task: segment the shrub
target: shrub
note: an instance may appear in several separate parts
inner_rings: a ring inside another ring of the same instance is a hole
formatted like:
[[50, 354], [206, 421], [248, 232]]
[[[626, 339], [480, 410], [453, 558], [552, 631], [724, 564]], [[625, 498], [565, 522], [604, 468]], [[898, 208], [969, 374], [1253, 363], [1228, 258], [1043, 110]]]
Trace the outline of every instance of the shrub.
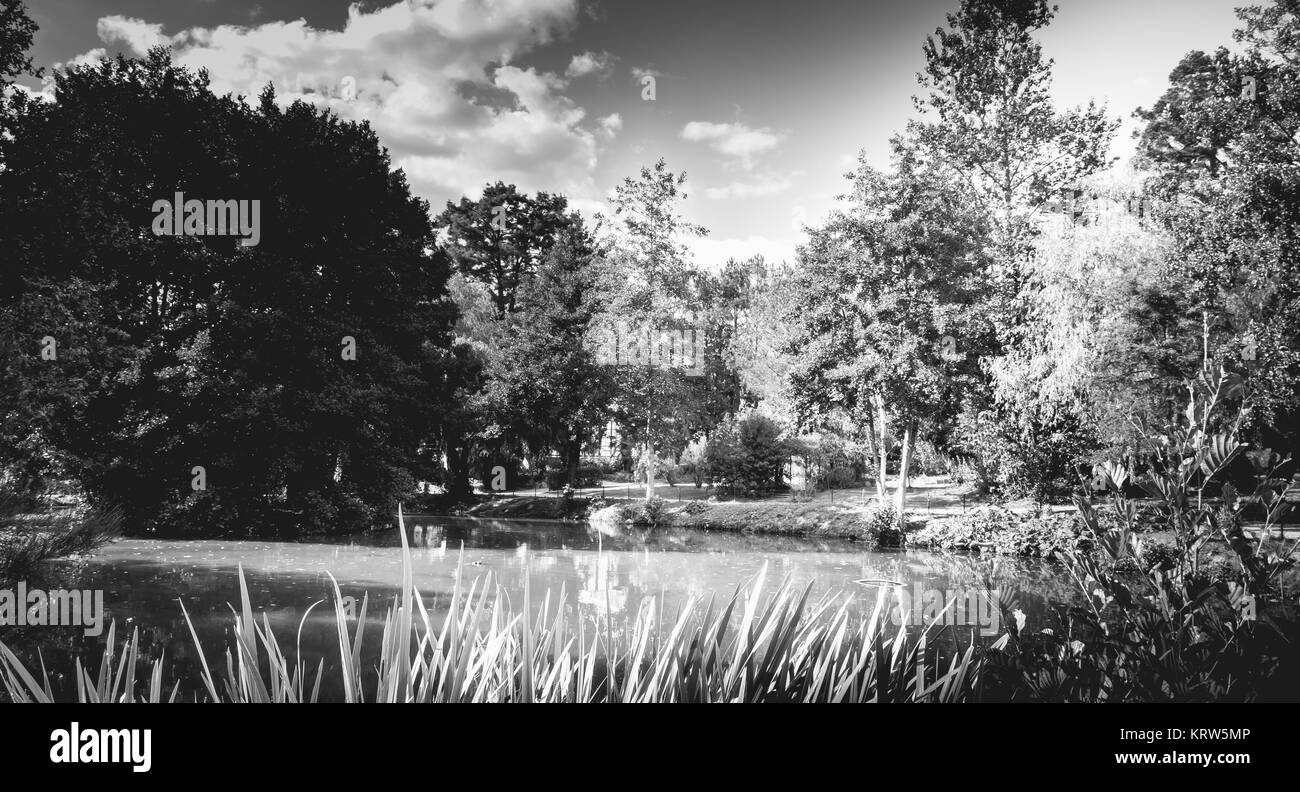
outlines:
[[628, 518], [633, 525], [642, 526], [657, 527], [668, 520], [668, 507], [663, 498], [655, 497], [630, 507]]
[[[1165, 524], [1174, 531], [1174, 544], [1157, 550], [1133, 532], [1140, 513], [1126, 493], [1127, 469], [1113, 462], [1104, 468], [1114, 525], [1105, 524], [1088, 496], [1075, 496], [1080, 518], [1094, 539], [1095, 552], [1065, 552], [1072, 577], [1078, 581], [1085, 605], [1058, 607], [1054, 620], [1059, 628], [1026, 632], [1017, 623], [995, 646], [989, 667], [991, 684], [1050, 700], [1081, 701], [1252, 700], [1294, 694], [1293, 670], [1300, 631], [1296, 616], [1296, 595], [1277, 584], [1277, 574], [1290, 565], [1297, 541], [1265, 551], [1265, 538], [1290, 507], [1269, 484], [1278, 471], [1268, 469], [1254, 495], [1268, 508], [1261, 538], [1250, 541], [1241, 530], [1241, 503], [1231, 484], [1223, 484], [1223, 505], [1205, 502], [1205, 488], [1229, 471], [1232, 458], [1246, 449], [1234, 435], [1239, 422], [1215, 414], [1221, 399], [1240, 390], [1240, 377], [1208, 365], [1189, 387], [1189, 406], [1154, 445], [1143, 465], [1143, 487], [1152, 494]], [[1236, 569], [1205, 563], [1204, 546], [1215, 536], [1236, 554]]]
[[817, 479], [818, 489], [823, 490], [830, 488], [839, 489], [850, 489], [856, 484], [856, 478], [852, 469], [845, 466], [836, 466], [819, 472]]
[[882, 547], [901, 547], [904, 543], [904, 533], [899, 528], [899, 521], [897, 511], [892, 505], [882, 504], [874, 504], [867, 512], [864, 519], [867, 538]]
[[1029, 429], [1022, 429], [1017, 417], [998, 410], [959, 415], [955, 434], [956, 446], [968, 453], [978, 489], [1010, 498], [1029, 497], [1042, 502], [1055, 495], [1066, 496], [1077, 482], [1076, 466], [1096, 450], [1096, 442], [1093, 432], [1080, 424], [1076, 417], [1062, 415], [1047, 423], [1031, 422]]
[[1071, 515], [1049, 515], [1024, 518], [1001, 506], [984, 506], [957, 517], [932, 521], [922, 528], [908, 533], [907, 541], [913, 544], [934, 547], [945, 550], [988, 551], [1000, 554], [1054, 558], [1069, 550], [1080, 549], [1081, 534], [1076, 521]]
[[[584, 463], [578, 466], [573, 485], [578, 488], [589, 488], [599, 486], [603, 477], [603, 470], [598, 464]], [[568, 470], [566, 466], [548, 468], [545, 475], [545, 482], [548, 489], [553, 490], [560, 490], [569, 484]]]
[[718, 425], [710, 436], [704, 454], [708, 479], [742, 492], [760, 492], [779, 487], [782, 482], [782, 470], [790, 455], [789, 446], [782, 437], [782, 429], [774, 420], [759, 414], [752, 414], [738, 421], [729, 421]]

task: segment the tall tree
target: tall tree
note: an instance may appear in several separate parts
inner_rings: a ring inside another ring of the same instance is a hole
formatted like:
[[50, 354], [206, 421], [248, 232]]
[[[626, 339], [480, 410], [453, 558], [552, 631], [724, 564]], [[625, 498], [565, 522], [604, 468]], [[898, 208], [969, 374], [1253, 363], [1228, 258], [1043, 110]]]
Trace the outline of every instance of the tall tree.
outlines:
[[[1044, 58], [1035, 34], [1050, 23], [1056, 9], [1043, 0], [963, 0], [958, 11], [948, 15], [948, 29], [939, 28], [925, 43], [926, 70], [917, 80], [927, 93], [913, 101], [922, 118], [909, 123], [907, 134], [967, 187], [970, 198], [990, 216], [998, 286], [1009, 311], [1021, 285], [1018, 273], [1034, 234], [1033, 218], [1054, 193], [1107, 165], [1106, 151], [1119, 121], [1106, 118], [1104, 107], [1094, 104], [1058, 112], [1051, 102], [1052, 60]], [[1014, 313], [1003, 318], [1003, 329], [1010, 333], [1016, 320]]]
[[[662, 332], [682, 321], [681, 314], [689, 309], [688, 297], [690, 280], [689, 254], [683, 239], [707, 234], [706, 228], [688, 221], [678, 207], [688, 196], [683, 190], [687, 174], [675, 174], [662, 158], [652, 167], [643, 167], [638, 178], [627, 177], [616, 187], [613, 202], [617, 227], [615, 256], [619, 284], [613, 300], [613, 315], [633, 323], [654, 342]], [[646, 473], [646, 498], [653, 497], [657, 453], [657, 423], [662, 405], [673, 403], [673, 393], [682, 387], [682, 373], [648, 365], [641, 371], [623, 371], [625, 421], [637, 430], [632, 434], [641, 436]]]
[[[803, 352], [791, 375], [797, 405], [805, 418], [843, 410], [865, 423], [873, 413], [882, 439], [890, 422], [901, 427], [902, 453], [895, 502], [902, 520], [913, 447], [919, 432], [936, 433], [953, 412], [954, 391], [977, 374], [976, 358], [986, 352], [991, 329], [979, 307], [987, 286], [983, 244], [987, 230], [985, 218], [969, 198], [969, 188], [915, 158], [901, 139], [896, 141], [895, 172], [882, 174], [863, 162], [852, 177], [854, 185], [848, 209], [834, 213], [824, 226], [812, 230], [809, 243], [798, 250], [802, 267], [795, 291], [794, 313], [801, 318], [792, 345]], [[886, 447], [881, 441], [878, 490], [883, 496]]]
[[26, 74], [40, 76], [40, 70], [33, 69], [33, 63], [28, 51], [32, 44], [37, 25], [30, 17], [22, 0], [0, 0], [0, 89], [8, 88], [16, 77]]
[[1251, 423], [1263, 443], [1300, 453], [1300, 385], [1300, 203], [1300, 2], [1280, 0], [1238, 10], [1242, 25], [1234, 37], [1247, 47], [1240, 55], [1221, 48], [1212, 54], [1191, 51], [1170, 73], [1170, 87], [1151, 109], [1137, 112], [1144, 123], [1138, 153], [1153, 175], [1147, 193], [1175, 241], [1168, 268], [1180, 292], [1191, 330], [1183, 335], [1184, 376], [1193, 376], [1205, 358], [1218, 358], [1246, 374], [1252, 399]]
[[572, 224], [565, 197], [542, 192], [529, 197], [514, 186], [499, 182], [485, 186], [482, 196], [475, 201], [464, 196], [457, 205], [449, 201], [434, 223], [446, 236], [445, 248], [463, 274], [488, 285], [499, 320], [516, 309], [520, 288], [537, 272], [549, 249]]
[[[7, 167], [0, 175], [0, 247], [8, 251], [0, 309], [22, 341], [18, 375], [39, 415], [19, 414], [19, 427], [58, 451], [63, 468], [98, 498], [125, 507], [133, 528], [183, 525], [196, 531], [252, 530], [270, 524], [305, 530], [352, 529], [388, 513], [413, 484], [418, 448], [440, 406], [425, 399], [439, 392], [455, 309], [445, 293], [451, 263], [435, 247], [427, 204], [413, 197], [371, 130], [300, 103], [281, 109], [268, 88], [254, 107], [238, 98], [212, 95], [205, 76], [172, 65], [168, 52], [157, 48], [145, 60], [118, 59], [56, 75], [54, 103], [17, 99], [12, 138], [0, 141]], [[172, 201], [179, 191], [187, 201], [257, 200], [257, 245], [244, 245], [203, 218], [179, 235], [159, 234], [157, 201]], [[58, 359], [41, 359], [38, 342], [46, 335], [58, 342]]]
[[603, 430], [613, 396], [612, 382], [607, 368], [597, 361], [591, 341], [594, 320], [603, 307], [602, 278], [603, 261], [589, 236], [576, 223], [575, 230], [565, 232], [548, 253], [537, 275], [522, 290], [519, 305], [503, 344], [500, 365], [489, 390], [501, 413], [512, 415], [520, 433], [536, 450], [559, 449], [570, 485], [574, 484], [582, 448]]

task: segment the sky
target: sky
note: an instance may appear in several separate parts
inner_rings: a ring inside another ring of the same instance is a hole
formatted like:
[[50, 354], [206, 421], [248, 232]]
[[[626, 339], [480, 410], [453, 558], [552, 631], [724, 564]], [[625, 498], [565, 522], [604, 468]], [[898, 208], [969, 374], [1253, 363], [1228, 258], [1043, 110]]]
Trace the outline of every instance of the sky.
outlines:
[[[805, 224], [815, 224], [832, 209], [861, 150], [875, 167], [888, 165], [888, 139], [917, 114], [910, 100], [924, 62], [921, 45], [957, 6], [957, 0], [654, 0], [377, 0], [361, 3], [331, 0], [26, 0], [39, 26], [32, 51], [38, 66], [59, 68], [168, 44], [181, 65], [208, 68], [214, 90], [253, 97], [271, 81], [284, 102], [302, 97], [330, 107], [347, 119], [368, 119], [417, 194], [431, 201], [434, 211], [499, 179], [527, 191], [561, 192], [586, 215], [598, 211], [616, 183], [663, 156], [672, 170], [687, 172], [685, 215], [711, 232], [691, 245], [698, 265], [709, 267], [755, 254], [790, 261]], [[1232, 45], [1236, 0], [1058, 0], [1058, 16], [1040, 36], [1045, 55], [1055, 61], [1053, 97], [1061, 109], [1096, 99], [1124, 122], [1111, 153], [1123, 159], [1132, 154], [1132, 110], [1152, 104], [1164, 90], [1169, 72], [1186, 52]], [[654, 99], [647, 99], [646, 77], [653, 78]]]

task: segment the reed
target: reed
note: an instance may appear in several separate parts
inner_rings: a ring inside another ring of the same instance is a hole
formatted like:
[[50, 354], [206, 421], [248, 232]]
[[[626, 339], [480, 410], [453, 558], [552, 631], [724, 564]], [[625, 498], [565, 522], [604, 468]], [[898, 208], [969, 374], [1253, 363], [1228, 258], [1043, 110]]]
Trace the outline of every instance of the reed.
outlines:
[[[414, 585], [403, 517], [399, 511], [403, 558], [402, 586], [385, 613], [378, 660], [371, 675], [363, 674], [362, 643], [367, 627], [368, 597], [363, 599], [354, 630], [349, 632], [340, 589], [332, 577], [342, 699], [351, 702], [954, 702], [976, 698], [981, 667], [973, 644], [944, 669], [926, 667], [927, 630], [915, 641], [902, 629], [887, 637], [883, 590], [869, 618], [852, 613], [849, 594], [812, 600], [812, 586], [799, 589], [786, 580], [769, 589], [766, 570], [720, 603], [715, 597], [692, 597], [669, 618], [650, 598], [616, 630], [607, 618], [602, 630], [565, 614], [563, 588], [557, 598], [546, 592], [534, 614], [532, 593], [526, 583], [521, 610], [512, 609], [508, 597], [485, 576], [466, 582], [462, 563], [458, 564], [451, 605], [440, 621], [434, 618]], [[233, 645], [226, 649], [224, 664], [215, 673], [185, 612], [201, 666], [202, 700], [226, 702], [316, 702], [325, 668], [323, 660], [312, 670], [286, 656], [266, 617], [257, 622], [240, 568], [240, 608], [234, 611]], [[139, 635], [134, 631], [119, 654], [114, 653], [115, 626], [109, 626], [108, 645], [94, 677], [76, 661], [77, 699], [83, 702], [168, 702], [178, 699], [179, 682], [164, 686], [164, 658], [153, 661], [148, 680], [136, 680]], [[0, 643], [0, 683], [12, 701], [49, 702], [55, 699], [42, 659], [39, 682], [9, 648]]]

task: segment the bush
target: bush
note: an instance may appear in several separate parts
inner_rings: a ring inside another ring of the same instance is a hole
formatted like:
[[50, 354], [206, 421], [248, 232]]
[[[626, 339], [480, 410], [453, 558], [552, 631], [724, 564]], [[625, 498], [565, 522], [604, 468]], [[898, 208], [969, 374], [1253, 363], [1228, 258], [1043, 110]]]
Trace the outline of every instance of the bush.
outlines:
[[865, 526], [867, 537], [878, 546], [885, 547], [901, 547], [904, 543], [904, 534], [899, 527], [898, 513], [892, 505], [877, 504], [870, 508], [865, 517]]
[[[1060, 628], [1025, 631], [1017, 624], [992, 648], [989, 683], [1010, 690], [1027, 690], [1045, 699], [1071, 701], [1249, 701], [1261, 698], [1293, 698], [1297, 640], [1300, 636], [1295, 591], [1277, 578], [1290, 564], [1298, 543], [1281, 541], [1271, 548], [1245, 536], [1240, 523], [1243, 505], [1231, 485], [1223, 485], [1223, 504], [1210, 504], [1202, 497], [1208, 484], [1228, 474], [1233, 457], [1247, 449], [1235, 435], [1240, 420], [1215, 415], [1221, 394], [1231, 394], [1241, 377], [1209, 366], [1190, 387], [1188, 406], [1153, 446], [1140, 468], [1165, 524], [1174, 532], [1174, 544], [1155, 547], [1134, 535], [1140, 512], [1126, 494], [1127, 474], [1119, 464], [1108, 464], [1107, 488], [1114, 525], [1104, 523], [1089, 497], [1076, 496], [1079, 517], [1094, 540], [1094, 552], [1064, 554], [1087, 605], [1058, 607], [1053, 622]], [[1269, 506], [1263, 533], [1282, 520], [1289, 506], [1267, 482], [1277, 471], [1269, 470], [1253, 495]], [[1236, 556], [1234, 569], [1206, 561], [1204, 548], [1213, 537], [1221, 537]]]
[[666, 522], [668, 518], [668, 504], [661, 498], [655, 497], [629, 508], [628, 519], [633, 525], [642, 526], [656, 527]]
[[742, 492], [762, 492], [781, 487], [783, 478], [782, 470], [790, 455], [789, 446], [782, 437], [782, 430], [776, 422], [762, 415], [754, 414], [737, 421], [729, 421], [718, 425], [710, 436], [705, 449], [706, 474], [710, 480]]
[[857, 482], [852, 468], [838, 466], [820, 472], [817, 478], [818, 489], [825, 490], [829, 488], [840, 489], [849, 489], [854, 487]]
[[861, 475], [871, 475], [876, 463], [873, 457], [863, 464], [863, 455], [871, 456], [863, 445], [850, 441], [832, 431], [823, 431], [816, 434], [792, 439], [787, 444], [789, 453], [802, 458], [807, 472], [805, 489], [808, 494], [830, 488], [849, 489], [856, 486]]
[[1018, 430], [1019, 422], [1016, 417], [991, 410], [976, 414], [966, 413], [959, 416], [955, 437], [957, 446], [968, 454], [978, 491], [990, 492], [1009, 498], [1028, 497], [1043, 502], [1055, 496], [1067, 497], [1077, 482], [1076, 467], [1096, 451], [1097, 445], [1093, 432], [1080, 425], [1076, 418], [1063, 416], [1048, 424], [1034, 424], [1030, 434]]
[[989, 551], [1000, 554], [1050, 558], [1057, 558], [1067, 551], [1079, 549], [1082, 535], [1080, 523], [1071, 515], [1053, 515], [1024, 518], [1001, 506], [986, 506], [954, 518], [932, 521], [922, 528], [908, 533], [907, 542], [947, 550], [974, 551], [978, 552]]
[[[589, 463], [583, 463], [578, 466], [573, 485], [579, 489], [599, 486], [604, 476], [604, 471], [600, 465]], [[547, 468], [545, 475], [545, 482], [548, 489], [553, 490], [560, 490], [569, 484], [568, 469], [564, 466]]]

